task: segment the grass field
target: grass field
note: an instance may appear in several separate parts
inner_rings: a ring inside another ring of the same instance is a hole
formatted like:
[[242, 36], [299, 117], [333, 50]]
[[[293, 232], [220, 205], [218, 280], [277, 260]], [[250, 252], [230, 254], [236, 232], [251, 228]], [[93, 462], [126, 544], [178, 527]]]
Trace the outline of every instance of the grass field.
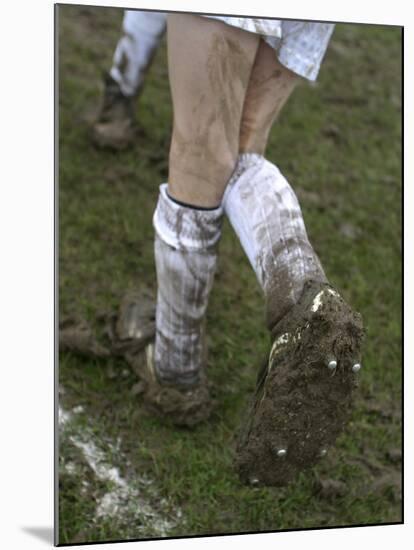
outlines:
[[[59, 543], [261, 531], [400, 522], [402, 518], [401, 481], [401, 30], [397, 28], [338, 24], [316, 86], [302, 85], [295, 93], [272, 132], [267, 156], [279, 165], [299, 195], [310, 238], [331, 281], [363, 315], [367, 332], [357, 403], [350, 425], [323, 462], [286, 489], [255, 489], [241, 486], [232, 468], [233, 445], [239, 422], [255, 383], [256, 370], [267, 350], [263, 303], [255, 277], [230, 226], [226, 222], [220, 248], [219, 270], [208, 311], [209, 349], [209, 373], [218, 405], [210, 421], [191, 432], [166, 426], [148, 414], [132, 391], [136, 379], [126, 364], [113, 360], [89, 360], [61, 353], [59, 374], [61, 417], [59, 460]], [[94, 323], [98, 313], [116, 308], [126, 289], [155, 286], [152, 217], [159, 184], [166, 180], [171, 120], [165, 41], [159, 49], [136, 110], [141, 130], [133, 149], [115, 154], [94, 149], [87, 133], [101, 97], [101, 71], [109, 68], [122, 21], [122, 11], [113, 9], [63, 6], [59, 8], [59, 290], [60, 316], [78, 315]]]

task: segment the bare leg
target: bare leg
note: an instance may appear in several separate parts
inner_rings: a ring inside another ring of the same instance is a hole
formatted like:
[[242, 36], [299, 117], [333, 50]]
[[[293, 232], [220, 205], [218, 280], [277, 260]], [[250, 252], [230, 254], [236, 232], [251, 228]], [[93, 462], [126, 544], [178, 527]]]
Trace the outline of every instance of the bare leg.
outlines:
[[156, 232], [155, 249], [158, 288], [156, 318], [156, 336], [154, 358], [155, 369], [161, 382], [190, 388], [202, 380], [202, 368], [205, 363], [204, 322], [210, 289], [213, 283], [217, 256], [217, 245], [221, 232], [222, 211], [221, 202], [228, 181], [234, 169], [238, 155], [240, 126], [245, 96], [260, 37], [229, 26], [223, 23], [191, 15], [172, 15], [167, 18], [169, 71], [174, 113], [174, 123], [170, 157], [168, 185], [162, 186], [154, 219]]
[[214, 207], [220, 204], [227, 183], [233, 171], [239, 150], [239, 137], [243, 106], [251, 71], [259, 42], [259, 37], [223, 23], [191, 15], [169, 15], [168, 20], [168, 47], [169, 73], [174, 112], [174, 121], [169, 170], [169, 195], [186, 203], [207, 207]]
[[240, 136], [239, 153], [249, 152], [264, 155], [270, 130], [285, 103], [300, 80], [300, 77], [279, 63], [273, 49], [261, 39], [248, 86], [243, 112]]
[[292, 188], [277, 168], [263, 157], [272, 125], [300, 78], [278, 62], [274, 50], [261, 40], [253, 67], [244, 106], [240, 136], [240, 154], [237, 168], [226, 192], [224, 203], [226, 213], [237, 234], [252, 265], [265, 295], [268, 327], [272, 329], [282, 316], [288, 312], [299, 299], [306, 281], [311, 280], [326, 282], [326, 278], [320, 263], [308, 239], [301, 210], [296, 196]]
[[263, 157], [270, 129], [275, 118], [298, 80], [293, 74], [279, 66], [272, 51], [261, 44], [251, 76], [242, 123], [239, 161], [224, 198], [224, 208], [252, 264], [265, 295], [268, 327], [271, 332], [271, 345], [268, 362], [260, 372], [248, 419], [239, 439], [236, 463], [242, 480], [253, 485], [284, 485], [295, 478], [299, 471], [316, 463], [326, 452], [344, 426], [349, 414], [355, 382], [355, 374], [360, 368], [361, 320], [328, 283], [321, 265], [308, 239], [300, 207], [293, 189], [277, 167]]

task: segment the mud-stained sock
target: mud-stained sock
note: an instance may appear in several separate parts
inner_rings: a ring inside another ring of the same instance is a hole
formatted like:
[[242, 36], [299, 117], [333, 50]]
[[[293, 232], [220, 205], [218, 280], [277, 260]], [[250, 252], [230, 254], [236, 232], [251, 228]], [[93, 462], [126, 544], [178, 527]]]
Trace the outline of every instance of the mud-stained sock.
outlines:
[[212, 287], [217, 261], [217, 246], [221, 233], [223, 211], [221, 207], [214, 210], [201, 210], [178, 204], [168, 196], [167, 185], [160, 185], [160, 193], [153, 220], [155, 231], [155, 259], [158, 285], [156, 315], [156, 334], [154, 360], [156, 372], [161, 382], [185, 385], [192, 385], [198, 381], [205, 360], [204, 323], [209, 294]]
[[327, 282], [322, 266], [309, 241], [299, 203], [293, 189], [277, 167], [258, 154], [241, 154], [234, 172], [227, 187], [223, 200], [224, 211], [229, 219], [256, 274], [258, 280], [265, 294], [267, 325], [270, 330], [298, 300], [302, 292], [304, 283], [309, 280]]

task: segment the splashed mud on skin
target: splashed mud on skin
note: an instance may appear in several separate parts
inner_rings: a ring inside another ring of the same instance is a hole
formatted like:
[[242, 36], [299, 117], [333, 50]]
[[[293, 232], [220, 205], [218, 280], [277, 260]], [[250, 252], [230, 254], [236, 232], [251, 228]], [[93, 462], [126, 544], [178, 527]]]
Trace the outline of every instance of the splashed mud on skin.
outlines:
[[[91, 521], [114, 520], [120, 523], [129, 523], [134, 522], [138, 527], [140, 533], [166, 537], [182, 518], [182, 513], [180, 509], [174, 508], [168, 500], [160, 497], [153, 480], [144, 475], [136, 475], [126, 478], [122, 476], [119, 467], [112, 462], [115, 455], [118, 464], [124, 464], [128, 461], [122, 455], [120, 450], [121, 444], [120, 438], [114, 443], [107, 441], [100, 440], [92, 426], [86, 425], [83, 406], [76, 406], [69, 412], [59, 406], [59, 426], [61, 438], [73, 445], [77, 449], [97, 480], [108, 488], [107, 492], [96, 497], [96, 505], [95, 514]], [[78, 464], [73, 460], [66, 461], [64, 456], [60, 456], [61, 468], [66, 475], [78, 477], [82, 475], [82, 471]], [[88, 495], [89, 483], [83, 480], [81, 494]]]

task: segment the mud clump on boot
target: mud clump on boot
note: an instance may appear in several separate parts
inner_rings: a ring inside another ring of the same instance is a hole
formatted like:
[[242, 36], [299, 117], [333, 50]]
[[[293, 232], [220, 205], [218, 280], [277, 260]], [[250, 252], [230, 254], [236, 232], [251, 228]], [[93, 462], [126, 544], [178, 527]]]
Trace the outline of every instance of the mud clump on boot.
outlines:
[[153, 411], [160, 417], [177, 426], [191, 428], [206, 420], [210, 417], [213, 407], [213, 403], [210, 397], [207, 384], [200, 384], [191, 388], [183, 389], [173, 386], [169, 386], [163, 385], [148, 387], [144, 394], [144, 401], [149, 410]]
[[296, 477], [299, 472], [314, 465], [322, 458], [344, 428], [351, 412], [354, 390], [357, 384], [355, 365], [360, 365], [360, 347], [363, 335], [361, 316], [354, 312], [330, 285], [308, 281], [298, 302], [272, 330], [272, 345], [267, 366], [259, 378], [246, 424], [240, 435], [237, 447], [236, 466], [242, 481], [249, 484], [253, 478], [257, 484], [280, 486], [286, 485]]
[[213, 403], [210, 397], [208, 382], [203, 369], [200, 374], [198, 381], [194, 384], [165, 383], [160, 381], [155, 370], [154, 359], [154, 349], [153, 344], [149, 344], [144, 353], [139, 353], [128, 358], [131, 366], [144, 385], [142, 391], [144, 402], [148, 409], [167, 422], [179, 426], [192, 427], [208, 419], [212, 411]]

